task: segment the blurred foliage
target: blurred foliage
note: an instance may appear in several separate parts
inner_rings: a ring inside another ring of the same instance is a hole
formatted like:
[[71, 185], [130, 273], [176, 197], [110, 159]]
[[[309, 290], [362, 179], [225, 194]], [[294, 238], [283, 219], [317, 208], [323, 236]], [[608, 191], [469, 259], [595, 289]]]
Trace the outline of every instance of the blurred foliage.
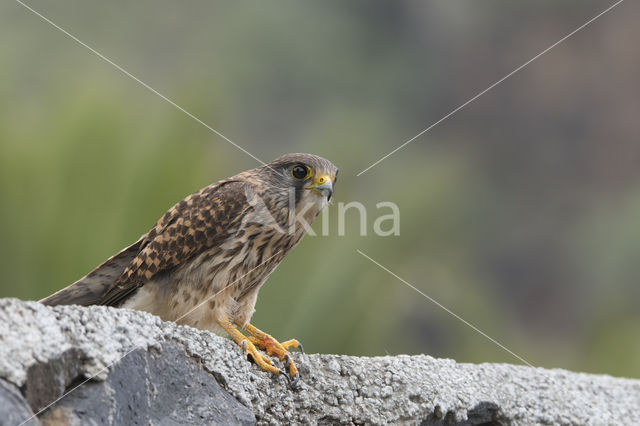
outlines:
[[[264, 161], [286, 152], [312, 152], [329, 158], [342, 169], [335, 202], [361, 201], [368, 207], [368, 236], [360, 237], [358, 215], [349, 211], [346, 236], [337, 236], [337, 206], [329, 207], [330, 235], [306, 238], [272, 276], [261, 292], [253, 322], [280, 338], [298, 337], [309, 351], [365, 355], [424, 353], [471, 362], [518, 362], [515, 358], [355, 252], [359, 249], [535, 365], [640, 377], [640, 285], [640, 232], [636, 222], [640, 216], [640, 101], [633, 89], [640, 71], [640, 55], [635, 44], [640, 5], [626, 2], [359, 178], [357, 173], [605, 8], [601, 2], [504, 2], [420, 1], [234, 2], [137, 2], [133, 4], [76, 0], [60, 3], [32, 0], [33, 7]], [[175, 202], [208, 183], [258, 165], [255, 161], [16, 3], [0, 4], [0, 252], [0, 296], [38, 299], [76, 280], [113, 253], [136, 240]], [[401, 236], [388, 238], [371, 235], [378, 201], [395, 201], [401, 209]]]

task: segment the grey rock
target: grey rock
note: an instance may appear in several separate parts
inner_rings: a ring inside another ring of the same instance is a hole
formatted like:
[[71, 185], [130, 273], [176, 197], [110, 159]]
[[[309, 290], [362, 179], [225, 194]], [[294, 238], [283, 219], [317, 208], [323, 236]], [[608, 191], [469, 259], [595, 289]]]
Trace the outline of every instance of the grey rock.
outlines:
[[[232, 342], [211, 333], [164, 322], [149, 314], [113, 308], [65, 306], [50, 308], [34, 302], [0, 299], [0, 377], [17, 388], [34, 412], [53, 404], [39, 416], [40, 420], [70, 418], [78, 424], [111, 424], [130, 423], [176, 424], [247, 423], [255, 419], [258, 423], [347, 424], [503, 424], [640, 425], [640, 380], [502, 364], [466, 364], [422, 355], [367, 358], [330, 355], [293, 355], [303, 377], [300, 387], [292, 390], [284, 378], [264, 373], [248, 362]], [[92, 379], [56, 402], [60, 396], [86, 378]], [[107, 401], [104, 408], [94, 406], [93, 399]], [[219, 421], [217, 413], [229, 415], [231, 420]], [[250, 413], [234, 405], [238, 400]], [[209, 397], [219, 402], [211, 404]]]
[[62, 418], [66, 424], [81, 425], [93, 423], [102, 424], [128, 425], [146, 423], [167, 425], [194, 424], [255, 425], [255, 417], [249, 409], [239, 403], [217, 383], [214, 377], [202, 369], [196, 360], [186, 354], [183, 347], [173, 342], [164, 342], [161, 351], [135, 349], [112, 367], [105, 381], [83, 383], [83, 379], [69, 386], [68, 390], [79, 387], [41, 415], [42, 422], [46, 424]]
[[29, 426], [39, 425], [40, 423], [37, 418], [31, 419], [33, 413], [27, 402], [23, 397], [18, 389], [13, 385], [1, 379], [0, 380], [0, 425], [16, 425], [24, 422], [25, 420], [30, 419], [25, 424]]

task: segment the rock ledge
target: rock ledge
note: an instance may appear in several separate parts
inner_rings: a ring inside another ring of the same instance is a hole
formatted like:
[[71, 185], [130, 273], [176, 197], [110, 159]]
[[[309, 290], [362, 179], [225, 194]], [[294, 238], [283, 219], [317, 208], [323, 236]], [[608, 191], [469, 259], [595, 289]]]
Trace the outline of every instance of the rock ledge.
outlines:
[[[284, 378], [270, 376], [246, 361], [233, 343], [211, 333], [164, 322], [149, 314], [105, 307], [47, 307], [35, 302], [24, 302], [14, 299], [0, 299], [0, 424], [20, 424], [44, 407], [51, 406], [26, 424], [129, 424], [133, 423], [158, 424], [348, 423], [361, 424], [548, 424], [640, 424], [640, 380], [502, 364], [467, 364], [424, 356], [394, 356], [367, 358], [330, 355], [293, 355], [303, 377], [301, 387], [295, 391], [289, 388]], [[77, 386], [67, 397], [59, 397]]]

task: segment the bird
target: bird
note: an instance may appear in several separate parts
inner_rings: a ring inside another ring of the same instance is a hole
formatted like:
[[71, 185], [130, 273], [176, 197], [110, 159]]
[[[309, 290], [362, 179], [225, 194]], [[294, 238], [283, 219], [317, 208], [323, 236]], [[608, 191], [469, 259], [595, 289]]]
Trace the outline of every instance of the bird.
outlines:
[[[282, 374], [293, 384], [299, 380], [299, 372], [289, 353], [290, 349], [302, 349], [300, 342], [294, 338], [281, 343], [250, 323], [260, 289], [270, 275], [308, 231], [310, 225], [331, 200], [339, 169], [326, 159], [312, 154], [293, 153], [281, 156], [270, 162], [209, 185], [183, 199], [168, 210], [151, 229], [134, 243], [108, 259], [78, 281], [39, 301], [46, 305], [102, 305], [146, 311], [165, 320], [220, 334], [226, 333], [262, 370], [278, 375]], [[285, 367], [278, 368], [270, 356], [276, 356]]]

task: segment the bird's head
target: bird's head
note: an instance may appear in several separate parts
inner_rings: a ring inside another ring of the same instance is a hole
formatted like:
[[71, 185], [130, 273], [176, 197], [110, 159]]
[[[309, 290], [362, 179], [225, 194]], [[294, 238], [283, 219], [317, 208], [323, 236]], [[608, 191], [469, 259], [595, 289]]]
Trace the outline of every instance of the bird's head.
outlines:
[[324, 208], [333, 195], [335, 184], [337, 180], [338, 168], [326, 159], [315, 155], [300, 153], [283, 155], [262, 167], [271, 184], [294, 194], [296, 209], [308, 204], [312, 205], [315, 215]]

